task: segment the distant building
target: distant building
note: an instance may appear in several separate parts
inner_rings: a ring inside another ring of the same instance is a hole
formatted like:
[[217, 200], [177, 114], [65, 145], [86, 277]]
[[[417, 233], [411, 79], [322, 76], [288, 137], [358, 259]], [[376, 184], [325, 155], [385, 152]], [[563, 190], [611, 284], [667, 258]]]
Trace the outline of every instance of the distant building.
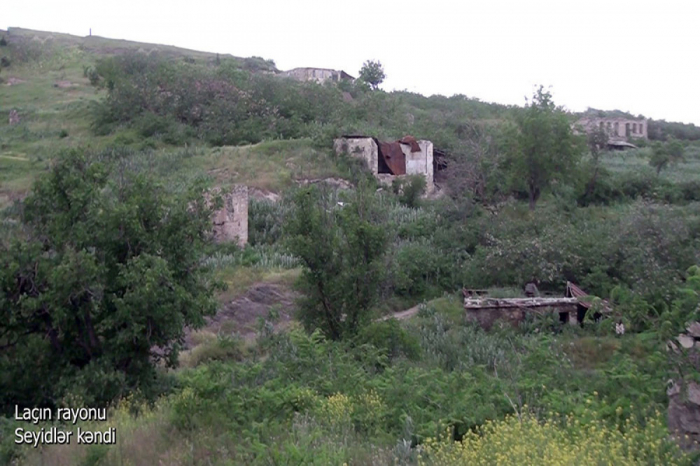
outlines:
[[354, 78], [342, 70], [337, 70], [318, 68], [296, 68], [291, 70], [282, 72], [281, 76], [289, 77], [301, 81], [314, 81], [319, 83], [323, 83], [327, 81], [338, 82], [345, 80], [354, 80]]
[[584, 117], [577, 122], [575, 126], [584, 132], [589, 133], [598, 128], [604, 130], [608, 136], [609, 140], [608, 145], [623, 147], [630, 146], [629, 142], [635, 139], [648, 139], [648, 125], [646, 119], [631, 119], [616, 117]]

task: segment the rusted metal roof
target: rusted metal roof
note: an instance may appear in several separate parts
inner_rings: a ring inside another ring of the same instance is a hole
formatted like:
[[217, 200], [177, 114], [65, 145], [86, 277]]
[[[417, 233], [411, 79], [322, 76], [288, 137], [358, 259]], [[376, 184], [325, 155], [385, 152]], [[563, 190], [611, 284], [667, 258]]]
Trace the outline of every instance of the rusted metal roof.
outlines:
[[421, 149], [415, 137], [407, 135], [408, 136], [404, 136], [401, 140], [397, 141], [402, 144], [409, 145], [411, 146], [411, 152], [421, 152]]
[[[566, 296], [578, 299], [580, 305], [587, 309], [590, 309], [593, 303], [591, 300], [580, 299], [589, 296], [589, 295], [576, 285], [572, 283], [567, 281]], [[611, 310], [608, 302], [603, 300], [603, 311], [609, 311]]]
[[393, 175], [402, 175], [406, 174], [406, 164], [405, 155], [401, 147], [401, 143], [399, 141], [390, 143], [380, 142], [378, 143], [379, 149], [379, 154], [382, 158]]

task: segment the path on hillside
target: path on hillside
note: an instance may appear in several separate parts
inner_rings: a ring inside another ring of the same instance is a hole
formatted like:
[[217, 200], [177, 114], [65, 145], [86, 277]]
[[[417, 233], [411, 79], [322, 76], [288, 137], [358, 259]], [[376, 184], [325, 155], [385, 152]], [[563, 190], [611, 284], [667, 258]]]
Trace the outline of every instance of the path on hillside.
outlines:
[[3, 158], [12, 160], [25, 161], [29, 161], [29, 159], [21, 157], [4, 155], [0, 155], [0, 158]]
[[380, 321], [384, 321], [389, 319], [394, 318], [398, 320], [404, 320], [412, 317], [418, 313], [420, 306], [420, 304], [406, 310], [395, 312], [389, 315], [383, 317], [378, 320]]

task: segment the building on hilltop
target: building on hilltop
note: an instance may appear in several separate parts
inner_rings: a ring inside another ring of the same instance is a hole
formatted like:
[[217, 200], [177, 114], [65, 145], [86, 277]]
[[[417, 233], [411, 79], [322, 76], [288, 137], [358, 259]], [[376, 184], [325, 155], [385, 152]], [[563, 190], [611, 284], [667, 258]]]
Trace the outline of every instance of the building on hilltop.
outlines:
[[646, 119], [633, 119], [617, 117], [584, 117], [577, 121], [575, 126], [578, 130], [586, 133], [590, 133], [596, 129], [602, 129], [608, 136], [608, 148], [613, 149], [623, 149], [636, 147], [630, 142], [636, 139], [648, 140], [648, 123]]
[[334, 150], [339, 154], [343, 153], [364, 160], [373, 174], [382, 182], [390, 183], [397, 177], [415, 174], [421, 174], [426, 177], [426, 193], [432, 193], [435, 189], [434, 180], [435, 164], [433, 142], [425, 140], [417, 140], [410, 136], [406, 136], [400, 140], [391, 142], [382, 142], [372, 137], [357, 135], [347, 135], [334, 140]]
[[314, 81], [318, 83], [323, 83], [327, 81], [336, 82], [347, 80], [354, 80], [354, 78], [342, 70], [337, 70], [318, 68], [311, 68], [307, 67], [305, 68], [297, 68], [287, 71], [282, 72], [280, 76], [289, 77], [301, 81]]

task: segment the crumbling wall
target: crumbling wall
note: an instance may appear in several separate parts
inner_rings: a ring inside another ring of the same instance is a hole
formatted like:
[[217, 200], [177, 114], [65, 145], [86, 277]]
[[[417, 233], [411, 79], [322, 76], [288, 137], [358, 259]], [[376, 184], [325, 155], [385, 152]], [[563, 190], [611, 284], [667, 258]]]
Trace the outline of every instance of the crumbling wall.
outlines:
[[411, 152], [411, 145], [402, 144], [402, 149], [406, 157], [406, 175], [420, 174], [424, 175], [426, 179], [426, 192], [431, 193], [434, 189], [433, 145], [432, 141], [420, 140], [418, 144], [421, 150], [420, 152]]
[[339, 154], [345, 153], [353, 157], [365, 160], [371, 172], [377, 177], [378, 171], [378, 163], [379, 151], [378, 146], [372, 138], [339, 138], [334, 141], [334, 150]]
[[213, 193], [222, 195], [223, 207], [214, 213], [213, 220], [213, 228], [214, 240], [217, 242], [235, 242], [242, 247], [248, 242], [248, 203], [249, 199], [248, 186], [236, 185], [229, 192], [222, 194], [219, 188], [215, 189]]
[[568, 314], [567, 322], [572, 325], [577, 325], [577, 304], [559, 305], [555, 307], [549, 307], [534, 309], [511, 307], [487, 308], [466, 308], [466, 321], [475, 322], [485, 330], [489, 330], [494, 326], [496, 322], [501, 321], [516, 327], [524, 320], [526, 313], [530, 313], [543, 314], [552, 312]]

